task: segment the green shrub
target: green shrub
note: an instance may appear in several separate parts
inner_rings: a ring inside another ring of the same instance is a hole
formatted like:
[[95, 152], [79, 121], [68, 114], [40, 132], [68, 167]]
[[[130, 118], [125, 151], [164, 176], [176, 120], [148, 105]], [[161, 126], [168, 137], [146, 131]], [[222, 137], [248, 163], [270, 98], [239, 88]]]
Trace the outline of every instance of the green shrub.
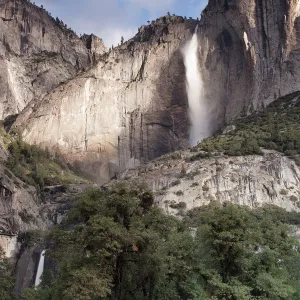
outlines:
[[203, 191], [205, 192], [209, 191], [209, 187], [206, 185], [205, 184], [202, 188]]
[[170, 206], [173, 210], [174, 209], [182, 210], [186, 209], [187, 205], [185, 202], [180, 202], [178, 203], [171, 203]]
[[292, 195], [291, 197], [290, 195], [290, 201], [294, 202], [294, 203], [298, 201], [298, 198], [296, 196]]
[[171, 183], [171, 187], [173, 187], [179, 185], [181, 182], [179, 179]]
[[184, 192], [180, 190], [175, 193], [177, 196], [181, 196], [184, 195]]
[[192, 162], [195, 161], [206, 158], [210, 158], [212, 156], [211, 153], [198, 153], [198, 154], [193, 156], [188, 159], [188, 161]]
[[287, 195], [288, 193], [288, 191], [284, 189], [281, 189], [280, 192], [281, 195]]

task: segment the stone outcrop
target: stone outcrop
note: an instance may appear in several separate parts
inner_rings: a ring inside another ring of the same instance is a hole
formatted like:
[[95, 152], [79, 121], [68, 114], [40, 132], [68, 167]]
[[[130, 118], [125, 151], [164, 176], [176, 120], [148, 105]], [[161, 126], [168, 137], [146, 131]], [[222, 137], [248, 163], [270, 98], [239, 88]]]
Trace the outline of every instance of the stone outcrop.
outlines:
[[180, 17], [163, 17], [150, 25], [141, 27], [136, 37], [110, 52], [102, 56], [96, 66], [66, 84], [60, 86], [34, 106], [28, 106], [18, 119], [16, 125], [21, 125], [25, 140], [61, 153], [71, 162], [79, 166], [94, 176], [99, 183], [105, 182], [121, 170], [134, 167], [161, 155], [188, 146], [188, 133], [189, 123], [187, 115], [187, 102], [185, 88], [185, 70], [182, 56], [180, 49], [183, 43], [190, 38], [194, 31], [197, 22], [192, 20], [185, 20]]
[[69, 29], [59, 20], [54, 19], [42, 8], [36, 6], [25, 0], [0, 0], [0, 71], [1, 75], [0, 80], [0, 119], [4, 119], [6, 116], [17, 114], [22, 111], [27, 104], [34, 99], [40, 100], [44, 95], [60, 84], [67, 81], [75, 76], [78, 72], [83, 70], [92, 64], [105, 49], [102, 40], [98, 40], [95, 36], [91, 37], [93, 48], [88, 48], [85, 40], [78, 37], [73, 31]]
[[198, 33], [201, 44], [201, 49], [199, 53], [207, 95], [209, 102], [214, 104], [214, 109], [212, 115], [212, 126], [218, 128], [227, 122], [243, 114], [250, 113], [273, 101], [279, 97], [300, 90], [300, 54], [299, 50], [300, 36], [299, 28], [300, 24], [300, 6], [298, 0], [210, 0], [202, 15]]
[[[300, 171], [295, 162], [277, 152], [264, 150], [264, 156], [249, 156], [237, 157], [217, 156], [212, 158], [202, 159], [193, 162], [189, 162], [189, 158], [196, 154], [189, 151], [181, 151], [164, 156], [146, 165], [134, 170], [128, 170], [121, 174], [118, 180], [145, 183], [152, 189], [155, 194], [155, 201], [166, 211], [172, 214], [177, 214], [180, 207], [184, 211], [209, 204], [212, 201], [218, 201], [222, 203], [228, 201], [238, 204], [249, 206], [253, 208], [268, 204], [276, 205], [284, 208], [288, 210], [300, 211]], [[111, 181], [112, 184], [117, 181]]]
[[8, 169], [1, 167], [0, 174], [1, 179], [0, 182], [0, 233], [13, 234], [22, 231], [34, 230], [46, 228], [43, 220], [40, 214], [39, 201], [35, 188], [28, 186], [12, 174]]

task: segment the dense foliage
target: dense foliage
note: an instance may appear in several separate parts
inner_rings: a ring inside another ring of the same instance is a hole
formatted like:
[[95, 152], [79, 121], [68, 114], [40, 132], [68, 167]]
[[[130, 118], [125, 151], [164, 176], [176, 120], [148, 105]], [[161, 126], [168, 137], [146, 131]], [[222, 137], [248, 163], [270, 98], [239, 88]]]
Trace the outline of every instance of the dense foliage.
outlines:
[[207, 139], [200, 144], [197, 149], [209, 152], [223, 152], [228, 155], [239, 155], [262, 154], [260, 147], [268, 149], [276, 150], [294, 158], [299, 165], [300, 163], [300, 132], [299, 128], [300, 118], [300, 94], [298, 92], [279, 99], [260, 112], [255, 113], [248, 117], [240, 119], [234, 122], [235, 130], [231, 131], [230, 133]]
[[45, 270], [41, 287], [25, 291], [23, 296], [25, 300], [38, 299], [56, 300], [81, 299], [164, 300], [184, 299], [188, 300], [211, 299], [299, 299], [300, 291], [300, 261], [298, 241], [291, 234], [293, 226], [300, 224], [300, 214], [290, 213], [275, 207], [267, 207], [253, 211], [246, 207], [229, 204], [221, 205], [217, 203], [189, 212], [185, 219], [180, 220], [166, 215], [153, 204], [153, 197], [146, 188], [139, 186], [129, 187], [122, 185], [108, 191], [89, 190], [80, 197], [63, 224], [53, 230], [49, 236], [47, 255], [53, 260], [55, 268]]
[[10, 300], [15, 299], [15, 295], [13, 293], [14, 283], [14, 279], [12, 276], [12, 267], [8, 260], [5, 257], [3, 249], [0, 246], [0, 299], [3, 300]]

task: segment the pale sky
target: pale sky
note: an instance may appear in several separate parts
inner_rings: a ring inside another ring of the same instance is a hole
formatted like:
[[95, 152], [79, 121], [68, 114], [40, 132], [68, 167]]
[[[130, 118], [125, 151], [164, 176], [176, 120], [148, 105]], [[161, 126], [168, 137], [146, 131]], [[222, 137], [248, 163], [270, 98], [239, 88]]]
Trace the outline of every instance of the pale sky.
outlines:
[[106, 46], [109, 47], [113, 44], [117, 45], [120, 41], [122, 35], [126, 40], [134, 36], [140, 26], [161, 16], [168, 13], [195, 18], [200, 17], [202, 9], [206, 6], [208, 0], [34, 0], [37, 5], [42, 5], [51, 13], [53, 17], [58, 17], [62, 20], [78, 34], [83, 33], [89, 34], [93, 33], [103, 39]]

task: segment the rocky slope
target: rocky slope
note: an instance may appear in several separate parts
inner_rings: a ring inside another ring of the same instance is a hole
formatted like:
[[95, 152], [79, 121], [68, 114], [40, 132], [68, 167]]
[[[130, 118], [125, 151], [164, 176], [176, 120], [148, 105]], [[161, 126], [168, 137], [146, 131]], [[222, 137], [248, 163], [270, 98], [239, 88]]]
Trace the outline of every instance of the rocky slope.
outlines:
[[110, 179], [118, 171], [133, 167], [166, 153], [188, 146], [188, 132], [189, 122], [187, 116], [187, 102], [185, 90], [185, 71], [180, 47], [193, 33], [197, 22], [179, 17], [163, 17], [150, 25], [141, 27], [137, 36], [109, 53], [102, 56], [97, 65], [85, 73], [56, 89], [35, 106], [27, 108], [17, 121], [16, 125], [21, 124], [26, 141], [60, 152], [67, 157], [70, 162], [76, 163], [86, 171], [93, 175], [97, 181], [101, 183]]
[[25, 0], [0, 0], [0, 69], [1, 73], [0, 82], [0, 119], [4, 119], [6, 116], [17, 114], [22, 111], [29, 102], [34, 99], [40, 100], [44, 95], [60, 84], [74, 77], [80, 71], [91, 65], [99, 56], [105, 52], [105, 48], [101, 40], [94, 36], [86, 36], [80, 40], [73, 31], [68, 29], [60, 20], [55, 20], [43, 9], [36, 6]]
[[222, 202], [229, 201], [237, 204], [250, 206], [254, 208], [266, 204], [271, 204], [279, 206], [289, 210], [299, 210], [300, 206], [300, 171], [295, 162], [275, 151], [269, 151], [265, 150], [264, 156], [249, 156], [231, 157], [222, 155], [209, 158], [200, 158], [195, 161], [190, 161], [191, 157], [195, 156], [195, 152], [185, 151], [181, 151], [164, 156], [138, 169], [128, 170], [121, 174], [118, 180], [145, 183], [154, 191], [156, 202], [166, 211], [172, 214], [183, 213], [188, 210], [208, 204], [212, 201], [217, 201]]

